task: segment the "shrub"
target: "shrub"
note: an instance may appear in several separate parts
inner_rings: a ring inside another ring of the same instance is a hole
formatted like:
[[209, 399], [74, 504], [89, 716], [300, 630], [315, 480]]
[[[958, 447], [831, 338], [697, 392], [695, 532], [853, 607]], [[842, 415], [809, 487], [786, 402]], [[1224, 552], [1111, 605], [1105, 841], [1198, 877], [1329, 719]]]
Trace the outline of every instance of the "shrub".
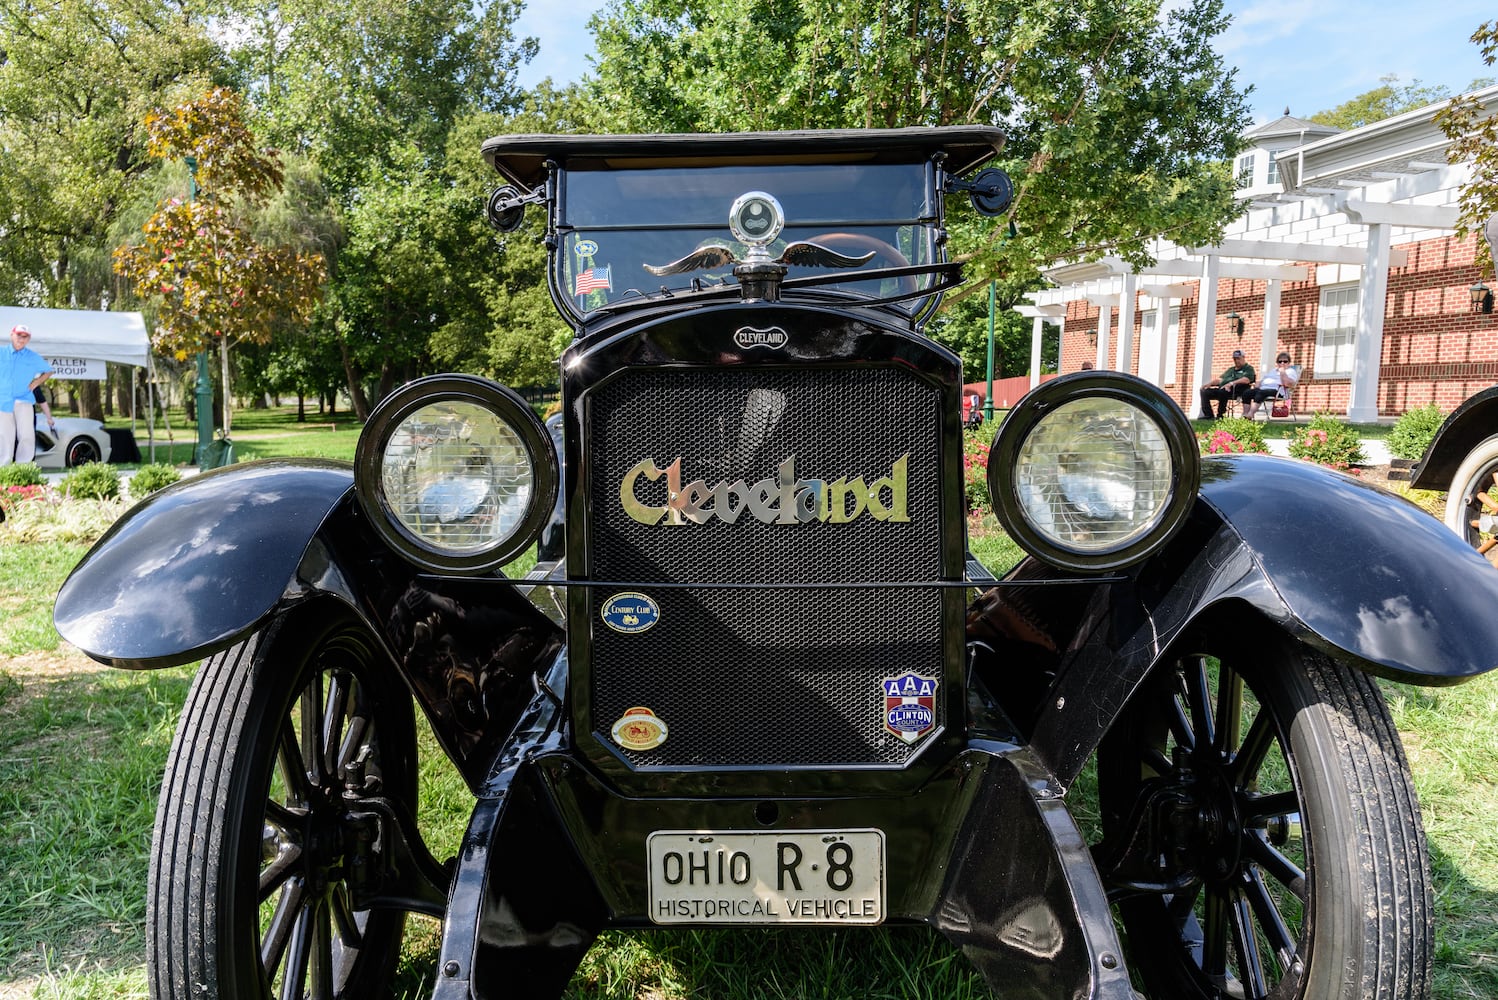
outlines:
[[1445, 415], [1433, 402], [1424, 406], [1406, 411], [1395, 423], [1387, 442], [1391, 454], [1399, 458], [1413, 460], [1421, 458], [1445, 419]]
[[991, 511], [991, 502], [987, 482], [987, 473], [989, 453], [989, 445], [984, 442], [977, 432], [964, 432], [964, 490], [968, 512], [982, 514]]
[[39, 467], [33, 463], [0, 465], [0, 488], [15, 486], [39, 486], [45, 484], [45, 479]]
[[64, 496], [69, 498], [102, 500], [117, 499], [120, 494], [120, 477], [117, 469], [105, 463], [93, 462], [76, 467], [67, 474], [58, 487]]
[[1289, 452], [1291, 457], [1320, 464], [1342, 471], [1349, 471], [1354, 464], [1364, 461], [1365, 457], [1356, 431], [1348, 424], [1328, 413], [1317, 413], [1307, 427], [1299, 431], [1289, 441]]
[[1202, 454], [1206, 455], [1215, 454], [1246, 453], [1267, 454], [1269, 450], [1264, 441], [1262, 425], [1254, 421], [1235, 417], [1215, 421], [1209, 430], [1197, 434]]
[[127, 486], [130, 497], [135, 500], [140, 500], [157, 491], [180, 480], [181, 476], [173, 466], [164, 462], [142, 466], [132, 477]]

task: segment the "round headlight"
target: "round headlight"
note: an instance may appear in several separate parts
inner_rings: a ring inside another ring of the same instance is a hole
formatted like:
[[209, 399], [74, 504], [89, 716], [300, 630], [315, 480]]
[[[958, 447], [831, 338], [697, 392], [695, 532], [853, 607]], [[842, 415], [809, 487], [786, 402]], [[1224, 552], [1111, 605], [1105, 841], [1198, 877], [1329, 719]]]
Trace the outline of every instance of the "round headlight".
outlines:
[[1023, 398], [1000, 427], [988, 465], [989, 487], [997, 515], [1014, 540], [1029, 553], [1063, 569], [1109, 570], [1144, 559], [1168, 541], [1188, 515], [1200, 481], [1200, 457], [1190, 423], [1175, 401], [1151, 383], [1118, 373], [1084, 373], [1050, 381]]
[[556, 457], [538, 417], [519, 396], [501, 385], [471, 376], [445, 375], [416, 380], [396, 391], [376, 408], [361, 436], [356, 457], [356, 483], [361, 503], [386, 543], [417, 564], [430, 569], [459, 572], [484, 572], [512, 559], [533, 542], [553, 506], [557, 489]]

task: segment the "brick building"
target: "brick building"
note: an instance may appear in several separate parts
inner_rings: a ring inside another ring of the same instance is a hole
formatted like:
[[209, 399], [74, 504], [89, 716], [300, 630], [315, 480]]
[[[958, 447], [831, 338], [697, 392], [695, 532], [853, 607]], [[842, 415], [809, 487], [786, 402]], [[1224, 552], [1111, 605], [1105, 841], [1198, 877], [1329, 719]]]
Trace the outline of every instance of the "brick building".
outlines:
[[[1250, 147], [1235, 164], [1245, 210], [1214, 247], [1189, 248], [1158, 240], [1155, 267], [1135, 269], [1117, 257], [1053, 267], [1045, 273], [1055, 286], [1031, 295], [1017, 310], [1035, 322], [1032, 372], [1038, 372], [1039, 342], [1045, 323], [1061, 325], [1060, 371], [1076, 371], [1086, 359], [1099, 367], [1128, 371], [1165, 387], [1194, 416], [1197, 388], [1229, 366], [1232, 351], [1239, 348], [1262, 373], [1282, 349], [1304, 368], [1293, 402], [1298, 414], [1329, 410], [1366, 423], [1433, 401], [1445, 411], [1498, 379], [1498, 312], [1492, 312], [1492, 270], [1481, 275], [1475, 263], [1476, 240], [1454, 237], [1460, 191], [1470, 175], [1470, 165], [1447, 163], [1448, 142], [1432, 120], [1444, 102], [1343, 133], [1288, 116], [1246, 132]], [[1498, 111], [1498, 86], [1474, 93], [1492, 111]]]

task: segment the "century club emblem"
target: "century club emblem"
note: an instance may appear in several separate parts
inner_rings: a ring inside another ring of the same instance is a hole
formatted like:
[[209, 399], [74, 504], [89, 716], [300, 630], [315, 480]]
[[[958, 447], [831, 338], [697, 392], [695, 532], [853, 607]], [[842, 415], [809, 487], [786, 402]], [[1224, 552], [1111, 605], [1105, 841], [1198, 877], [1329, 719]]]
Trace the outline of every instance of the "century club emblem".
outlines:
[[882, 680], [884, 728], [908, 744], [913, 743], [932, 729], [935, 723], [935, 699], [938, 682], [936, 678], [909, 673]]

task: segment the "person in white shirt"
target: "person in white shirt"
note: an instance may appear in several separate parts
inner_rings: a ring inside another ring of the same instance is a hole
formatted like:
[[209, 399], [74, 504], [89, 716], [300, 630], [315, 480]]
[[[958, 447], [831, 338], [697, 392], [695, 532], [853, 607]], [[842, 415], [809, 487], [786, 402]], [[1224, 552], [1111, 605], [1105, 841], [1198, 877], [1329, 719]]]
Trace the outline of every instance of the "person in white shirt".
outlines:
[[1244, 395], [1245, 404], [1244, 415], [1245, 419], [1253, 419], [1258, 407], [1265, 402], [1280, 398], [1282, 391], [1288, 392], [1296, 384], [1296, 376], [1290, 365], [1291, 359], [1288, 353], [1280, 352], [1276, 359], [1276, 367], [1265, 374], [1256, 387]]

